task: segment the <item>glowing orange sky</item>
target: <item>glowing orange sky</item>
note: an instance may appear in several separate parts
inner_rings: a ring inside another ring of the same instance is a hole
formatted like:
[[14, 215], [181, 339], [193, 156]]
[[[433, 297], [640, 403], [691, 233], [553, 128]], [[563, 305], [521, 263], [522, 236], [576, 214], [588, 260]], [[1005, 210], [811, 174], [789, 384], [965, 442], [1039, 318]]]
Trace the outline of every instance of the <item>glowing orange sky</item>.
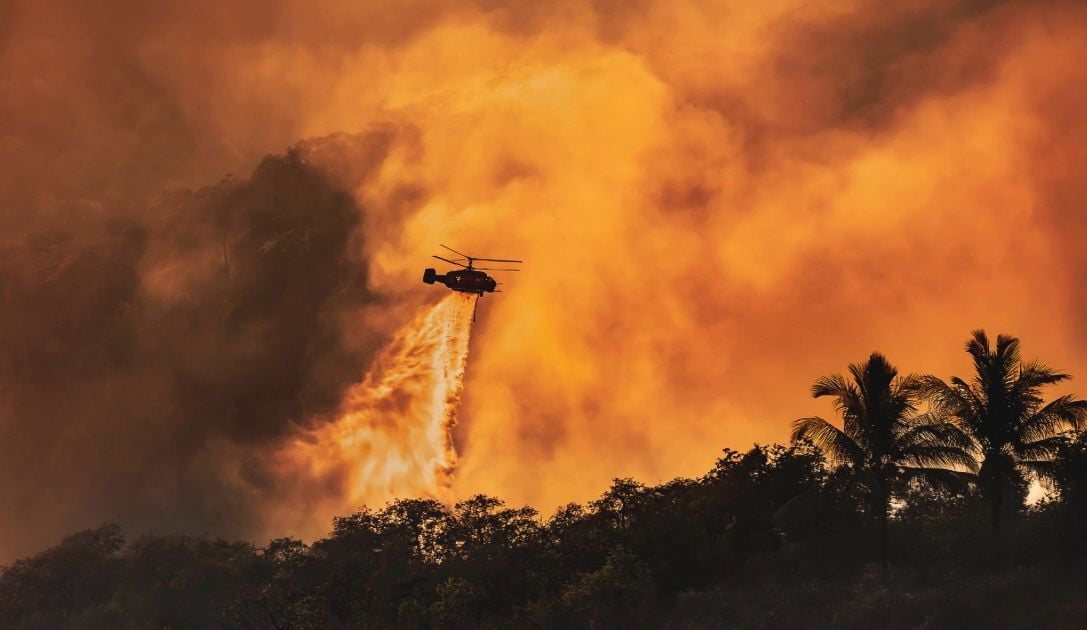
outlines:
[[[330, 134], [381, 133], [382, 157], [362, 169], [356, 152], [307, 145], [308, 157], [349, 189], [365, 212], [363, 249], [373, 289], [388, 299], [367, 312], [367, 325], [389, 334], [442, 293], [418, 281], [439, 242], [481, 255], [524, 258], [523, 272], [503, 277], [505, 292], [480, 303], [457, 437], [461, 460], [453, 490], [460, 495], [482, 491], [543, 508], [596, 495], [617, 475], [653, 482], [705, 472], [721, 449], [786, 439], [788, 420], [831, 410], [806, 395], [812, 381], [880, 349], [904, 372], [965, 373], [970, 368], [961, 344], [976, 326], [1022, 337], [1026, 352], [1078, 375], [1087, 374], [1082, 280], [1085, 184], [1087, 12], [1075, 2], [919, 2], [898, 10], [880, 2], [853, 0], [818, 9], [805, 2], [434, 1], [390, 3], [168, 4], [140, 9], [37, 3], [16, 4], [2, 41], [2, 109], [15, 124], [0, 132], [0, 196], [15, 239], [41, 221], [96, 221], [115, 198], [132, 207], [166, 189], [215, 183], [226, 173], [247, 174], [263, 155]], [[151, 292], [166, 266], [144, 263], [141, 282]], [[178, 290], [174, 279], [162, 282], [163, 295]]]

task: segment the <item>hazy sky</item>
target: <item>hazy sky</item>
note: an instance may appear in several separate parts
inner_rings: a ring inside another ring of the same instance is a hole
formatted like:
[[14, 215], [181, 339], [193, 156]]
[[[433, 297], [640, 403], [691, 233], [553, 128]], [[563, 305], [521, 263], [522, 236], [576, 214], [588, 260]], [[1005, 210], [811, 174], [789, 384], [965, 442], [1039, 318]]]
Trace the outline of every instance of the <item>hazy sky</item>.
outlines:
[[[794, 1], [512, 0], [365, 2], [0, 2], [0, 453], [0, 560], [38, 549], [74, 529], [116, 519], [134, 532], [177, 530], [252, 537], [289, 533], [274, 523], [301, 489], [274, 465], [286, 446], [335, 420], [347, 389], [363, 379], [375, 351], [444, 295], [419, 281], [439, 242], [480, 255], [525, 258], [524, 271], [504, 277], [504, 293], [483, 300], [474, 330], [457, 435], [456, 497], [482, 491], [543, 508], [594, 496], [616, 475], [652, 482], [706, 471], [722, 448], [785, 439], [789, 420], [831, 410], [808, 397], [810, 382], [880, 349], [904, 372], [967, 373], [962, 343], [976, 326], [1021, 337], [1026, 355], [1087, 376], [1085, 254], [1087, 183], [1087, 8], [1078, 2], [842, 1], [830, 8]], [[341, 486], [327, 479], [301, 491], [333, 497]]]

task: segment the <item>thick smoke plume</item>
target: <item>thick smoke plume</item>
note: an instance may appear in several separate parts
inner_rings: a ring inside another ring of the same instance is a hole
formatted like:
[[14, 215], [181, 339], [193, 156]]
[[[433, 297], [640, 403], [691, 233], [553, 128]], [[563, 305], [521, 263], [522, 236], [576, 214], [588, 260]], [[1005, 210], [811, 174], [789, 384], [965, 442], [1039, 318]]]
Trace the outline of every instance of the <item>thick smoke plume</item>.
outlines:
[[[263, 522], [262, 510], [245, 496], [244, 489], [260, 483], [265, 463], [255, 454], [239, 464], [248, 483], [236, 485], [219, 478], [222, 466], [206, 457], [216, 441], [261, 447], [274, 445], [338, 411], [343, 391], [359, 378], [382, 335], [363, 326], [347, 330], [344, 320], [360, 321], [375, 298], [367, 287], [365, 262], [357, 255], [361, 213], [354, 200], [296, 153], [264, 160], [248, 181], [230, 181], [195, 192], [167, 194], [153, 209], [154, 224], [133, 216], [115, 216], [97, 225], [48, 225], [6, 244], [0, 255], [0, 289], [5, 304], [0, 314], [0, 386], [3, 392], [3, 477], [16, 481], [0, 489], [9, 514], [71, 526], [114, 517], [142, 528], [252, 529]], [[3, 521], [3, 540], [15, 542], [38, 533], [18, 516]]]
[[806, 396], [811, 380], [879, 349], [906, 371], [965, 372], [962, 338], [975, 326], [1018, 335], [1028, 352], [1077, 375], [1087, 374], [1082, 273], [1087, 127], [1083, 124], [1087, 12], [1081, 1], [928, 0], [895, 5], [869, 0], [836, 3], [649, 0], [330, 2], [71, 2], [0, 2], [0, 495], [0, 557], [29, 552], [78, 527], [114, 518], [130, 529], [256, 535], [290, 523], [291, 502], [352, 496], [340, 472], [294, 485], [281, 474], [299, 440], [330, 432], [346, 394], [368, 379], [377, 351], [438, 298], [418, 275], [439, 241], [482, 256], [525, 258], [527, 264], [502, 295], [481, 305], [454, 443], [459, 453], [451, 494], [489, 492], [542, 508], [595, 495], [616, 475], [653, 481], [705, 470], [722, 446], [784, 439], [788, 419], [824, 412]]

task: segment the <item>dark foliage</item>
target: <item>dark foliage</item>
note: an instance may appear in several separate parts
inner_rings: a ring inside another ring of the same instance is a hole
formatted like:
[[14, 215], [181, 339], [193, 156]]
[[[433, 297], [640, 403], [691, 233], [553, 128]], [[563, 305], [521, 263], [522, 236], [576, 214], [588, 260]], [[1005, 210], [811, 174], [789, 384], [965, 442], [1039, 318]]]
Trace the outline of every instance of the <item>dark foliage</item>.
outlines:
[[5, 568], [0, 576], [0, 627], [21, 630], [53, 628], [234, 628], [252, 630], [368, 628], [500, 628], [915, 627], [1012, 627], [1026, 622], [1035, 603], [1024, 593], [1044, 591], [1047, 627], [1061, 627], [1087, 610], [1074, 590], [1087, 585], [1077, 568], [1087, 551], [1083, 498], [1087, 480], [1087, 440], [1067, 440], [1064, 457], [1055, 467], [1056, 491], [1051, 499], [1016, 517], [999, 547], [985, 534], [985, 510], [977, 487], [954, 489], [914, 479], [896, 486], [889, 525], [895, 542], [890, 574], [877, 570], [879, 557], [868, 498], [847, 468], [828, 469], [819, 451], [806, 443], [757, 447], [743, 453], [729, 450], [700, 480], [679, 479], [654, 487], [619, 478], [596, 502], [566, 506], [544, 521], [531, 508], [510, 508], [494, 497], [476, 496], [449, 508], [431, 500], [404, 500], [337, 519], [329, 536], [310, 545], [289, 538], [270, 541], [265, 547], [180, 536], [144, 537], [126, 545], [116, 525], [74, 534], [55, 547]]
[[984, 330], [974, 330], [964, 349], [973, 359], [975, 375], [969, 380], [953, 376], [948, 383], [934, 377], [923, 379], [921, 389], [937, 411], [954, 419], [971, 437], [980, 456], [979, 485], [989, 505], [993, 531], [999, 535], [1005, 514], [1022, 508], [1028, 478], [1052, 483], [1056, 456], [1065, 444], [1068, 430], [1080, 430], [1087, 415], [1087, 402], [1068, 395], [1057, 397], [1047, 403], [1043, 396], [1043, 389], [1067, 380], [1071, 377], [1036, 361], [1026, 361], [1021, 358], [1019, 339], [1008, 335], [999, 335], [993, 347]]
[[[821, 456], [808, 444], [757, 447], [745, 453], [726, 451], [713, 470], [699, 480], [678, 479], [654, 488], [620, 478], [595, 502], [564, 507], [544, 522], [532, 508], [510, 508], [494, 497], [476, 496], [448, 508], [431, 500], [400, 500], [377, 512], [366, 510], [336, 520], [329, 536], [310, 545], [291, 539], [274, 540], [261, 550], [245, 544], [178, 536], [146, 537], [125, 545], [118, 528], [111, 526], [76, 534], [54, 548], [5, 568], [0, 576], [0, 627], [18, 629], [71, 627], [86, 628], [245, 628], [249, 629], [538, 627], [547, 628], [656, 627], [659, 616], [681, 592], [713, 586], [739, 571], [753, 559], [776, 553], [787, 540], [816, 540], [819, 528], [833, 528], [838, 504]], [[806, 512], [795, 523], [779, 526], [783, 506]]]
[[[619, 478], [594, 502], [565, 505], [546, 520], [530, 507], [514, 508], [491, 496], [475, 496], [449, 507], [432, 500], [403, 500], [336, 519], [328, 536], [311, 544], [292, 539], [271, 540], [265, 547], [183, 536], [144, 537], [126, 544], [118, 527], [110, 525], [72, 535], [53, 548], [0, 569], [0, 629], [117, 628], [280, 630], [518, 628], [573, 629], [834, 627], [838, 628], [1079, 627], [1087, 612], [1082, 593], [1087, 584], [1087, 436], [1053, 432], [1031, 462], [1043, 462], [1050, 495], [1040, 503], [1008, 513], [1000, 539], [988, 535], [990, 496], [982, 478], [952, 468], [973, 443], [987, 438], [958, 431], [957, 421], [919, 409], [926, 379], [902, 377], [878, 354], [866, 363], [852, 366], [853, 382], [837, 376], [819, 380], [816, 393], [835, 397], [845, 429], [819, 419], [800, 420], [795, 443], [726, 451], [705, 476], [651, 486]], [[1033, 397], [1031, 419], [1054, 408]], [[808, 437], [816, 440], [834, 458], [832, 467]]]

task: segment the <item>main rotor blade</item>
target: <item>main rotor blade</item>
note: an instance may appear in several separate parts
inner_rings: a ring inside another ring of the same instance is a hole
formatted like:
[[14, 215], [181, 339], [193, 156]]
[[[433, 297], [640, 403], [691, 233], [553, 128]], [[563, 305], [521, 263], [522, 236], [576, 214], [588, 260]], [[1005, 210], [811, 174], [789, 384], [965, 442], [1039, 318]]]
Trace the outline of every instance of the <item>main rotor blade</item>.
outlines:
[[523, 263], [523, 260], [505, 259], [476, 258], [473, 258], [473, 260], [478, 261], [498, 262], [517, 263]]
[[445, 244], [440, 244], [440, 246], [454, 253], [467, 259], [471, 260], [472, 258], [454, 249], [444, 245]]
[[451, 264], [463, 267], [468, 267], [464, 264], [435, 255], [431, 257], [444, 261]]
[[521, 271], [518, 269], [494, 268], [483, 268], [475, 267], [472, 269], [487, 271], [501, 271], [514, 272]]

